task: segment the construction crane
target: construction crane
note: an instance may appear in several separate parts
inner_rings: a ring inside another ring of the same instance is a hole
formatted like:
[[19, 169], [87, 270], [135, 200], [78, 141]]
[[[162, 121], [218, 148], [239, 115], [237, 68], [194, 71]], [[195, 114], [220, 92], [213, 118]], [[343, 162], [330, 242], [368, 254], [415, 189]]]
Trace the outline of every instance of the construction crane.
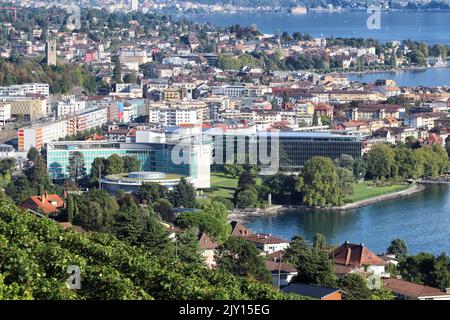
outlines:
[[4, 7], [0, 7], [0, 10], [5, 10], [12, 11], [13, 13], [13, 21], [16, 21], [17, 14], [16, 16], [17, 9], [16, 7], [8, 6], [2, 6]]

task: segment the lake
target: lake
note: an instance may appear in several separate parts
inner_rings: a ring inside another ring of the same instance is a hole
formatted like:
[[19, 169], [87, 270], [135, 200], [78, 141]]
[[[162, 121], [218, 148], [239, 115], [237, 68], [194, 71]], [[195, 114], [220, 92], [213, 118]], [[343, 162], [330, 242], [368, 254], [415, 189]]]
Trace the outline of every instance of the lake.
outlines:
[[184, 15], [182, 16], [193, 21], [203, 23], [208, 22], [223, 27], [229, 26], [234, 24], [247, 25], [255, 24], [261, 32], [269, 34], [286, 31], [290, 33], [297, 31], [303, 33], [307, 33], [315, 37], [323, 36], [328, 37], [352, 37], [373, 38], [383, 42], [408, 39], [424, 41], [430, 44], [441, 43], [450, 45], [450, 11], [397, 11], [381, 12], [381, 29], [371, 30], [367, 28], [367, 20], [370, 15], [363, 11], [349, 11], [351, 12], [319, 13], [310, 13], [302, 15], [297, 15], [282, 13], [257, 13], [193, 15]]
[[419, 85], [428, 87], [441, 86], [450, 86], [450, 68], [427, 68], [429, 69], [413, 70], [409, 70], [390, 72], [365, 73], [363, 74], [351, 74], [345, 75], [349, 80], [370, 83], [374, 83], [378, 79], [394, 79], [398, 85], [403, 86], [419, 86]]
[[391, 200], [344, 212], [318, 212], [302, 210], [275, 216], [256, 217], [250, 218], [247, 224], [254, 232], [263, 232], [272, 234], [289, 240], [293, 235], [298, 234], [311, 241], [316, 233], [324, 234], [329, 244], [341, 244], [347, 240], [354, 243], [363, 243], [376, 253], [384, 252], [392, 239], [397, 238], [405, 240], [408, 244], [410, 253], [429, 252], [436, 254], [443, 252], [450, 253], [450, 187], [441, 185], [428, 186], [424, 191], [402, 198]]

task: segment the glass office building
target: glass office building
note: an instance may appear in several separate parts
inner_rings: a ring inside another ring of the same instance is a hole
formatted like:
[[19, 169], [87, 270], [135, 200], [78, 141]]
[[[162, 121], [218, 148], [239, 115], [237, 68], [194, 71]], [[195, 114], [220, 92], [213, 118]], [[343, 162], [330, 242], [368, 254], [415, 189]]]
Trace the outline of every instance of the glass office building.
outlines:
[[[159, 143], [155, 142], [149, 143], [124, 143], [100, 141], [66, 141], [62, 142], [52, 142], [47, 145], [47, 167], [50, 177], [55, 180], [60, 180], [68, 178], [68, 168], [70, 159], [75, 152], [80, 152], [83, 156], [85, 164], [86, 172], [90, 173], [92, 164], [95, 158], [107, 158], [114, 154], [121, 156], [135, 156], [140, 162], [140, 171], [150, 172], [161, 172], [189, 176], [194, 185], [198, 188], [209, 188], [210, 174], [209, 170], [211, 149], [209, 144], [201, 144], [195, 145], [187, 143]], [[178, 159], [182, 161], [173, 161]]]
[[[225, 163], [226, 160], [241, 155], [246, 154], [260, 163], [261, 155], [271, 157], [273, 151], [278, 152], [278, 158], [280, 166], [294, 170], [301, 168], [311, 157], [320, 156], [335, 159], [343, 155], [351, 155], [354, 159], [362, 157], [362, 142], [358, 137], [320, 132], [259, 132], [255, 134], [244, 135], [224, 134], [217, 134], [217, 131], [211, 131], [210, 135], [213, 141], [213, 157], [220, 160], [215, 164]], [[272, 139], [276, 139], [276, 145], [272, 146]]]

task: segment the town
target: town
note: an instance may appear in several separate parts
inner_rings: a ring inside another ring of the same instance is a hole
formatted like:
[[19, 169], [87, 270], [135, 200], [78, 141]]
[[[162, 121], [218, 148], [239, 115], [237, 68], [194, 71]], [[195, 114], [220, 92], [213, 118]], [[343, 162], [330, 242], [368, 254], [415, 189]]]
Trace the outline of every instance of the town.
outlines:
[[[402, 39], [384, 44], [372, 39], [318, 38], [299, 33], [262, 34], [255, 26], [236, 25], [225, 28], [173, 19], [163, 15], [140, 11], [140, 1], [130, 1], [108, 11], [84, 7], [71, 22], [63, 5], [46, 6], [40, 1], [24, 1], [22, 6], [1, 5], [0, 20], [0, 244], [6, 248], [0, 259], [0, 299], [308, 299], [331, 300], [450, 300], [450, 259], [446, 254], [410, 253], [404, 239], [386, 239], [386, 251], [376, 253], [363, 243], [330, 243], [318, 232], [312, 242], [297, 234], [288, 239], [246, 227], [246, 219], [260, 215], [275, 215], [301, 208], [323, 212], [339, 212], [420, 192], [430, 184], [450, 184], [450, 86], [404, 86], [384, 77], [372, 82], [349, 80], [351, 73], [446, 68], [450, 46]], [[66, 287], [63, 260], [91, 272], [80, 292]], [[31, 271], [11, 272], [20, 253]], [[127, 254], [138, 262], [124, 268]], [[94, 276], [102, 272], [112, 272], [109, 280]], [[118, 286], [109, 292], [110, 282]]]

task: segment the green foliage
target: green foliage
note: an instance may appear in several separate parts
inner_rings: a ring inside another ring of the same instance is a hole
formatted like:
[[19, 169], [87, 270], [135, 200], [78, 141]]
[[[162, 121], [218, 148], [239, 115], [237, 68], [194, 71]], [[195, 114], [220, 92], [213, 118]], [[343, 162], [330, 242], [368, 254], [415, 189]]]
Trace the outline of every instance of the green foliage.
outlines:
[[104, 190], [92, 189], [87, 192], [82, 193], [80, 196], [74, 196], [73, 209], [68, 207], [68, 210], [73, 210], [73, 221], [75, 225], [79, 225], [88, 230], [100, 232], [112, 232], [114, 222], [119, 210], [119, 205], [114, 197], [112, 197]]
[[302, 201], [311, 206], [330, 206], [342, 204], [343, 200], [342, 190], [340, 190], [339, 179], [336, 169], [331, 159], [323, 157], [314, 157], [306, 162], [301, 172], [301, 175], [297, 181], [296, 189], [304, 194]]
[[294, 236], [291, 241], [290, 245], [286, 250], [285, 259], [290, 262], [296, 267], [298, 274], [294, 279], [294, 281], [310, 284], [320, 285], [330, 287], [336, 287], [337, 283], [337, 279], [334, 271], [334, 267], [332, 262], [326, 253], [317, 247], [316, 246], [312, 247], [308, 245], [304, 239], [300, 236]]
[[[210, 270], [200, 264], [187, 264], [178, 259], [155, 256], [144, 248], [131, 246], [107, 234], [92, 233], [81, 234], [71, 230], [64, 230], [51, 220], [39, 218], [24, 212], [8, 202], [0, 202], [0, 248], [0, 286], [0, 299], [238, 299], [283, 299], [287, 297], [272, 288], [255, 280], [237, 277], [221, 270]], [[66, 287], [66, 280], [69, 275], [66, 271], [69, 265], [78, 265], [81, 271], [81, 290], [71, 290]], [[185, 254], [184, 245], [179, 245], [179, 253]]]
[[194, 208], [195, 206], [195, 200], [196, 196], [195, 189], [192, 184], [187, 181], [183, 176], [177, 185], [172, 189], [170, 196], [170, 201], [175, 207]]
[[94, 159], [93, 163], [91, 164], [90, 181], [91, 185], [98, 186], [99, 182], [99, 178], [100, 176], [104, 176], [106, 174], [107, 164], [107, 160], [99, 157]]
[[31, 147], [28, 152], [27, 154], [27, 158], [29, 161], [33, 161], [33, 163], [40, 154], [38, 150], [34, 147]]
[[420, 253], [413, 256], [409, 256], [397, 265], [398, 270], [405, 280], [427, 285], [439, 288], [443, 290], [446, 288], [450, 287], [450, 259], [444, 252], [438, 256], [434, 256], [429, 253]]
[[155, 183], [149, 182], [151, 183], [145, 183], [140, 186], [139, 194], [140, 200], [143, 203], [153, 204], [155, 203], [160, 199], [165, 199], [169, 196], [169, 191], [166, 187], [161, 185], [162, 184]]
[[113, 154], [107, 158], [107, 162], [106, 173], [109, 175], [125, 173], [125, 166], [123, 158], [116, 154]]
[[77, 182], [84, 180], [86, 177], [86, 168], [83, 154], [78, 151], [72, 152], [69, 158], [69, 164], [67, 167], [68, 175], [70, 180]]
[[252, 243], [241, 237], [231, 236], [223, 245], [219, 247], [216, 258], [215, 258], [217, 266], [221, 269], [236, 275], [242, 276], [251, 277], [263, 282], [271, 283], [272, 278], [270, 273], [265, 266], [264, 261], [258, 249]]
[[254, 187], [250, 187], [247, 189], [238, 191], [236, 194], [236, 201], [237, 207], [242, 208], [251, 208], [255, 207], [258, 199], [258, 194], [255, 188]]
[[340, 281], [339, 286], [344, 292], [344, 298], [348, 300], [372, 300], [372, 291], [368, 288], [366, 280], [363, 276], [354, 273], [350, 273], [345, 275], [343, 279]]
[[136, 172], [140, 170], [141, 166], [140, 160], [137, 157], [133, 156], [126, 156], [122, 157], [124, 164], [124, 171], [128, 173], [131, 172]]
[[0, 59], [0, 85], [8, 85], [39, 82], [48, 83], [52, 94], [67, 94], [76, 86], [83, 86], [88, 92], [95, 92], [95, 82], [92, 75], [86, 67], [65, 62], [56, 66], [48, 66], [44, 64], [38, 59], [31, 59], [22, 57], [18, 60], [8, 59]]
[[239, 177], [243, 171], [243, 167], [241, 165], [235, 164], [225, 164], [224, 167], [224, 172], [225, 174], [231, 176], [229, 177], [235, 178]]
[[321, 250], [325, 249], [327, 245], [326, 243], [326, 239], [324, 235], [320, 233], [317, 233], [314, 237], [313, 247]]
[[207, 201], [202, 206], [200, 211], [181, 212], [176, 219], [176, 225], [185, 229], [195, 228], [200, 232], [205, 232], [215, 240], [221, 243], [225, 242], [231, 232], [231, 227], [229, 224], [227, 219], [228, 215], [228, 211], [223, 204], [211, 201]]
[[369, 176], [375, 179], [386, 178], [394, 177], [397, 173], [398, 168], [395, 159], [395, 154], [392, 148], [385, 144], [377, 144], [368, 152], [366, 161], [367, 163], [367, 172]]
[[401, 260], [406, 258], [408, 254], [408, 249], [407, 245], [405, 241], [400, 239], [393, 239], [389, 247], [387, 249], [387, 253], [392, 254], [394, 254], [397, 258]]

